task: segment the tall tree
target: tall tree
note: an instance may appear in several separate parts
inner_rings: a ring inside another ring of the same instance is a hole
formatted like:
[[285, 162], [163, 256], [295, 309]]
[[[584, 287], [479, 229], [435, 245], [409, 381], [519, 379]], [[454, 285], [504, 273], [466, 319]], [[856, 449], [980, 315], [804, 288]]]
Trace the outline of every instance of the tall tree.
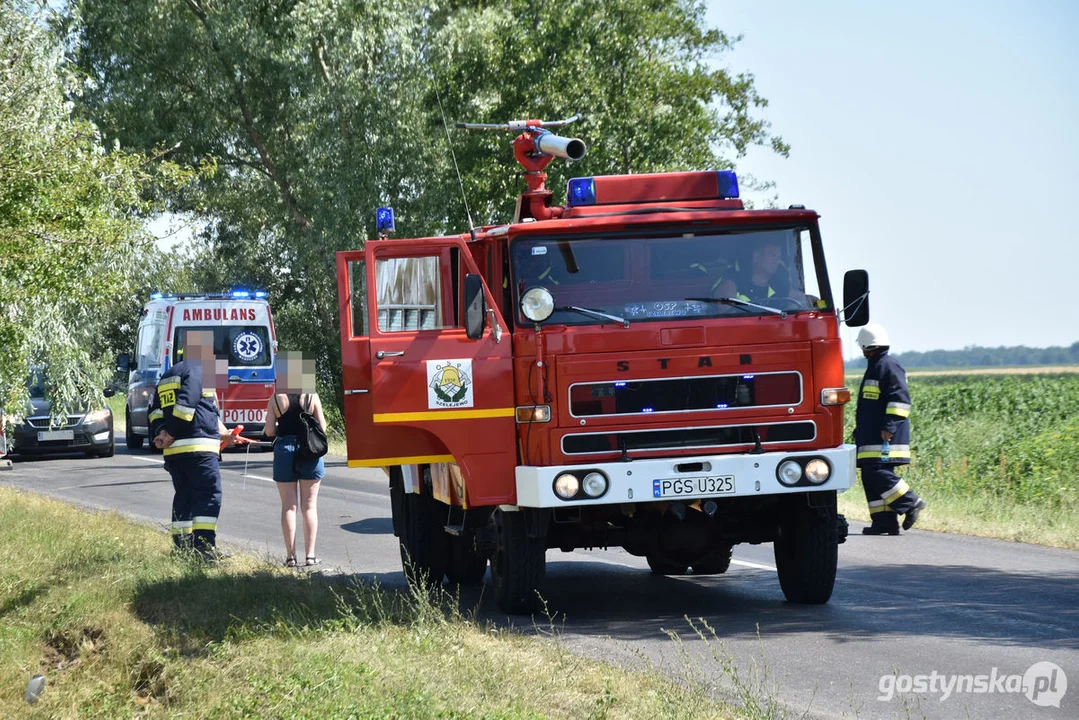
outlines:
[[[502, 121], [518, 117], [555, 117], [583, 111], [589, 119], [576, 130], [592, 144], [592, 154], [576, 169], [595, 174], [730, 166], [750, 145], [765, 144], [784, 154], [787, 148], [754, 113], [766, 103], [755, 92], [751, 75], [734, 75], [711, 64], [734, 44], [730, 36], [704, 27], [703, 4], [697, 0], [550, 0], [544, 3], [509, 0], [501, 5], [475, 1], [366, 0], [78, 0], [70, 9], [72, 57], [90, 81], [76, 101], [81, 111], [126, 146], [146, 150], [181, 143], [176, 157], [189, 163], [212, 157], [223, 170], [174, 198], [177, 208], [202, 213], [208, 222], [195, 247], [194, 267], [206, 290], [255, 283], [269, 289], [283, 346], [317, 354], [323, 382], [335, 381], [339, 362], [332, 252], [356, 247], [373, 234], [373, 208], [390, 202], [398, 211], [400, 235], [432, 234], [464, 226], [466, 215], [442, 120]], [[508, 146], [510, 138], [450, 132], [475, 223], [507, 220], [520, 185]], [[552, 188], [564, 179], [564, 170], [552, 170]]]
[[41, 3], [7, 2], [0, 9], [0, 107], [0, 349], [0, 405], [17, 414], [25, 398], [25, 380], [30, 365], [47, 365], [50, 391], [59, 407], [98, 395], [109, 376], [108, 344], [102, 341], [102, 319], [124, 294], [132, 261], [141, 253], [152, 252], [152, 240], [143, 230], [139, 215], [156, 207], [151, 189], [160, 185], [170, 193], [180, 187], [185, 173], [155, 158], [106, 149], [97, 128], [89, 122], [72, 118], [63, 94], [76, 90], [61, 65], [62, 47], [45, 26], [47, 10]]

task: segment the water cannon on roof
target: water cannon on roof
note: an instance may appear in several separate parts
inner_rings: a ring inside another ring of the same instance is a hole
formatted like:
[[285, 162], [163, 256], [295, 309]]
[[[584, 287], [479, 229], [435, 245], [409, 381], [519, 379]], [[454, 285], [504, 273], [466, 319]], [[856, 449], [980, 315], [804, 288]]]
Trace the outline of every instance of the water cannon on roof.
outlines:
[[565, 126], [583, 118], [579, 113], [569, 118], [555, 121], [529, 120], [516, 120], [501, 124], [469, 123], [457, 123], [457, 127], [462, 129], [519, 132], [513, 143], [515, 158], [524, 169], [524, 178], [528, 189], [520, 197], [516, 221], [528, 217], [540, 220], [562, 217], [563, 207], [549, 205], [552, 194], [545, 186], [547, 176], [544, 170], [555, 156], [573, 161], [581, 160], [587, 152], [586, 144], [578, 138], [569, 138], [554, 134], [550, 129]]

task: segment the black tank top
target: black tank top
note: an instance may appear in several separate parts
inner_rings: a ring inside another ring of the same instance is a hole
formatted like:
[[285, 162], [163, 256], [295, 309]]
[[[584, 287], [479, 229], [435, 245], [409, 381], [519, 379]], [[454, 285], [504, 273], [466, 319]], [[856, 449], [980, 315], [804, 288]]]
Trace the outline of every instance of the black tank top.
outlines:
[[[288, 409], [277, 419], [277, 435], [298, 435], [301, 430], [299, 415], [301, 408], [300, 400], [301, 394], [286, 394], [289, 404]], [[277, 408], [280, 413], [280, 403], [278, 398]], [[308, 405], [310, 407], [310, 397], [307, 397]]]

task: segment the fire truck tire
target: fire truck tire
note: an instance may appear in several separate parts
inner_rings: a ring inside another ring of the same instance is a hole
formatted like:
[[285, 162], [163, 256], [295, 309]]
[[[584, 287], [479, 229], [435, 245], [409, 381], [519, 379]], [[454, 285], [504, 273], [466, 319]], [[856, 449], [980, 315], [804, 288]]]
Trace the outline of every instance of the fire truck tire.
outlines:
[[704, 575], [712, 575], [723, 574], [729, 569], [731, 562], [733, 550], [733, 545], [725, 543], [717, 546], [702, 559], [692, 565], [693, 570], [695, 574]]
[[838, 556], [835, 503], [833, 496], [830, 508], [816, 508], [805, 505], [796, 505], [780, 525], [780, 533], [774, 542], [774, 555], [781, 588], [788, 602], [803, 604], [824, 604], [830, 599], [834, 586]]
[[688, 569], [688, 565], [669, 561], [655, 554], [648, 554], [646, 557], [647, 562], [653, 574], [662, 575], [681, 575], [686, 573]]
[[402, 535], [400, 542], [402, 562], [406, 577], [416, 584], [440, 584], [446, 573], [448, 562], [448, 537], [444, 531], [445, 507], [429, 495], [429, 484], [425, 484], [425, 490], [422, 494], [408, 493], [404, 498]]
[[539, 606], [540, 594], [545, 576], [545, 564], [546, 544], [544, 539], [528, 537], [526, 511], [504, 512], [500, 509], [494, 512], [496, 546], [491, 561], [491, 573], [496, 602], [500, 610], [508, 614], [530, 614]]
[[474, 532], [468, 531], [459, 536], [450, 536], [450, 555], [447, 573], [449, 582], [460, 585], [477, 585], [483, 581], [487, 568], [487, 558], [476, 548]]
[[137, 450], [142, 448], [144, 440], [143, 436], [135, 434], [132, 429], [132, 424], [129, 412], [125, 410], [125, 439], [127, 448], [133, 450]]

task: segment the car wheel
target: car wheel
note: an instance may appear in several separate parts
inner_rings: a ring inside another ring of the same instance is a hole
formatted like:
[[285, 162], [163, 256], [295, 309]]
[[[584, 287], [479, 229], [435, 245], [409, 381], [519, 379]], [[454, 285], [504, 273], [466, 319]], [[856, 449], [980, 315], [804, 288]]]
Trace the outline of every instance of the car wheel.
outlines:
[[126, 445], [128, 449], [136, 450], [141, 449], [144, 441], [144, 437], [133, 433], [131, 420], [129, 411], [125, 410], [125, 437]]

